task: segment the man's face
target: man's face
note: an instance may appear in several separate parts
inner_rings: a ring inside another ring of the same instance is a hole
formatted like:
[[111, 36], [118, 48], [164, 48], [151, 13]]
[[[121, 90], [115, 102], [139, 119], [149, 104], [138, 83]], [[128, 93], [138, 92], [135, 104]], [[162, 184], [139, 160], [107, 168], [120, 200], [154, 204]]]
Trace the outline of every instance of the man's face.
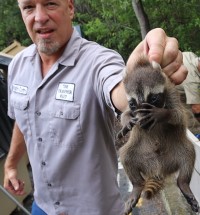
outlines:
[[72, 26], [71, 21], [74, 15], [74, 9], [73, 0], [18, 0], [19, 5], [24, 22], [28, 32], [32, 40], [37, 46], [39, 52], [47, 55], [51, 55], [57, 52], [66, 44], [70, 37], [72, 32]]

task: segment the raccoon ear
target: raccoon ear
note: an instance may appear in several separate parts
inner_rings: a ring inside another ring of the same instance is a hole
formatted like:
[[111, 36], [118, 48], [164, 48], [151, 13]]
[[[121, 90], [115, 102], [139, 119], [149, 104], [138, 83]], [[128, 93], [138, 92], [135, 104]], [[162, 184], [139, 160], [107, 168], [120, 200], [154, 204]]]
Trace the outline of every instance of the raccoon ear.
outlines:
[[160, 64], [156, 63], [158, 62], [152, 61], [151, 63], [153, 68], [156, 69], [161, 70], [161, 68]]

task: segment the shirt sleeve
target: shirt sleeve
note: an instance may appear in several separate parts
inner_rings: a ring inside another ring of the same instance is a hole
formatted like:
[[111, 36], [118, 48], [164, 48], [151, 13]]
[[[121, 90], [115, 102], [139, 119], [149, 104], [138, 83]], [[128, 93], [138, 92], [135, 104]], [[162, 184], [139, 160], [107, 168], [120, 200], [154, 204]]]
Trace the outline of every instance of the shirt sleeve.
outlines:
[[121, 56], [116, 52], [112, 50], [106, 49], [104, 51], [99, 54], [96, 63], [98, 65], [95, 77], [95, 83], [94, 87], [97, 94], [99, 98], [100, 103], [106, 103], [107, 106], [113, 110], [116, 115], [117, 115], [116, 109], [113, 104], [111, 98], [111, 92], [114, 87], [120, 82], [122, 81], [123, 75], [122, 77], [122, 72], [125, 66], [124, 62]]
[[8, 70], [8, 76], [7, 80], [8, 86], [8, 109], [7, 113], [10, 118], [15, 119], [14, 110], [12, 106], [10, 101], [12, 84], [11, 85], [12, 80], [11, 82], [12, 76], [11, 74], [13, 70], [12, 67], [13, 69], [13, 61], [14, 61], [13, 59], [9, 65]]
[[185, 84], [185, 89], [186, 99], [186, 103], [189, 104], [200, 104], [200, 83], [189, 83]]

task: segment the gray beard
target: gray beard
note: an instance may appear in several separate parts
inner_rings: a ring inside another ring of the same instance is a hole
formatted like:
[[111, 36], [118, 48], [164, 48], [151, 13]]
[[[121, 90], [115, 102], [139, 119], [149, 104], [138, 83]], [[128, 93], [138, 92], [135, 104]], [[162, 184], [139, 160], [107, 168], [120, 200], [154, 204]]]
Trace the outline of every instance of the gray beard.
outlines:
[[58, 43], [60, 42], [54, 41], [52, 41], [48, 39], [42, 39], [37, 43], [37, 47], [40, 52], [45, 54], [47, 55], [51, 55], [57, 52], [61, 47], [62, 46]]

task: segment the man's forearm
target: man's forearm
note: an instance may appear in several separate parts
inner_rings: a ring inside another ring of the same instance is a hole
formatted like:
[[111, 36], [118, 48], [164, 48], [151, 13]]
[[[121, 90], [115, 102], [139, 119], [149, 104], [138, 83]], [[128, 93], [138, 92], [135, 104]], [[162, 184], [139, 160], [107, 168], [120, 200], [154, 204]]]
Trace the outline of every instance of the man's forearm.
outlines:
[[118, 85], [117, 84], [113, 90], [112, 89], [111, 95], [112, 101], [116, 109], [117, 108], [120, 112], [124, 112], [128, 104], [128, 103], [125, 92], [124, 86], [122, 82], [121, 81]]
[[23, 155], [26, 151], [26, 147], [23, 134], [21, 132], [17, 124], [15, 123], [13, 130], [13, 132], [10, 147], [5, 164], [5, 167], [16, 167], [19, 161]]

